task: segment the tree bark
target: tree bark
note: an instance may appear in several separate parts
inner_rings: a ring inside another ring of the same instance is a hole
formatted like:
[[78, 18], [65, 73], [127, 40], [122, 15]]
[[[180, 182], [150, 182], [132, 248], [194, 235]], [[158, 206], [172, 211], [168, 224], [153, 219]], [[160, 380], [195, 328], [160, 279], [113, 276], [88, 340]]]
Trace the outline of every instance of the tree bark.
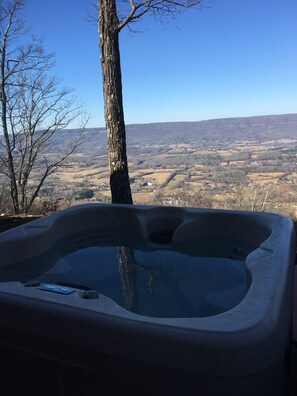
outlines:
[[2, 131], [4, 138], [6, 150], [7, 158], [7, 168], [9, 176], [10, 184], [10, 193], [13, 204], [15, 214], [19, 214], [20, 210], [19, 207], [19, 203], [16, 178], [13, 159], [11, 143], [10, 142], [8, 129], [7, 122], [7, 100], [5, 88], [5, 78], [6, 46], [6, 38], [5, 36], [3, 47], [1, 53], [1, 72], [0, 89], [1, 117], [2, 127]]
[[119, 44], [119, 21], [117, 15], [116, 0], [98, 0], [99, 18], [98, 24], [100, 53], [103, 81], [104, 109], [107, 137], [107, 144], [110, 173], [110, 186], [112, 198], [112, 203], [132, 204], [133, 203], [129, 179], [126, 146], [126, 135], [123, 108], [122, 91], [122, 83]]

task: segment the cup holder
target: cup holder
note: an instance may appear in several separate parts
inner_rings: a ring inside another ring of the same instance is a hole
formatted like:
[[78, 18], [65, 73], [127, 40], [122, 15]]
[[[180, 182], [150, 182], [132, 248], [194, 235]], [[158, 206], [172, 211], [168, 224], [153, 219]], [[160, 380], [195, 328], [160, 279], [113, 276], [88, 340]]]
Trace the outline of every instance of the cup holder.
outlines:
[[183, 221], [180, 217], [172, 216], [164, 217], [155, 217], [147, 222], [147, 231], [150, 241], [155, 244], [162, 245], [171, 245], [173, 237], [176, 231], [180, 225]]
[[175, 230], [168, 230], [164, 229], [166, 230], [159, 230], [155, 232], [150, 234], [149, 237], [151, 241], [152, 242], [156, 244], [171, 244], [172, 238]]

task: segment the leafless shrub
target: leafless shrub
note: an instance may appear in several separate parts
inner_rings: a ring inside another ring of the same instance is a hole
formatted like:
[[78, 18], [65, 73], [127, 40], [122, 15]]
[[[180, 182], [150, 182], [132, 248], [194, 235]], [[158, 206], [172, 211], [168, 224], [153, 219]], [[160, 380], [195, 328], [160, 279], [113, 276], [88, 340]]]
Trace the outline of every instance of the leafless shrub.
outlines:
[[0, 213], [3, 214], [12, 214], [13, 212], [13, 208], [11, 198], [9, 192], [9, 187], [5, 185], [2, 184], [0, 187]]
[[230, 202], [231, 204], [231, 208], [234, 209], [256, 211], [267, 211], [272, 210], [274, 206], [276, 190], [272, 184], [265, 185], [255, 184], [250, 184], [249, 186], [245, 186], [239, 185], [234, 187]]

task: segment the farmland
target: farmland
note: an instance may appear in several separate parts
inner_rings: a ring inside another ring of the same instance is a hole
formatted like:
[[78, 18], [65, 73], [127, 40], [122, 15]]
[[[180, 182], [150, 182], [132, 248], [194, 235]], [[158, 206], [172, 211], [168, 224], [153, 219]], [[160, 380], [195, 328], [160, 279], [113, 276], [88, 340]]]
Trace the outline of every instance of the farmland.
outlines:
[[[150, 125], [138, 126], [140, 133], [136, 133], [136, 126], [127, 127], [128, 153], [131, 185], [135, 204], [157, 204], [202, 206], [258, 210], [268, 210], [295, 215], [297, 208], [297, 115], [285, 115], [287, 116], [253, 117], [241, 119], [214, 120], [199, 127], [195, 134], [193, 123], [181, 123], [165, 124], [151, 124], [151, 131], [146, 132]], [[48, 180], [47, 191], [53, 191], [57, 194], [68, 194], [74, 197], [74, 203], [90, 201], [106, 202], [110, 200], [108, 166], [105, 142], [105, 134], [102, 129], [99, 134], [94, 133], [88, 144], [81, 147], [77, 153], [72, 156], [71, 160]], [[92, 191], [89, 197], [82, 194], [77, 199], [77, 191]]]

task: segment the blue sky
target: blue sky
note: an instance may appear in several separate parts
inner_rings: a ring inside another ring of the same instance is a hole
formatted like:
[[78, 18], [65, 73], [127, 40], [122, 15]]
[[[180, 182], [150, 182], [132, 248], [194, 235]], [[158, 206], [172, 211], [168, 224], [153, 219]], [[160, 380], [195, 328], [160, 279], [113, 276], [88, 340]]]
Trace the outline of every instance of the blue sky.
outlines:
[[[174, 121], [197, 121], [206, 119], [270, 114], [297, 113], [297, 0], [209, 0], [201, 11], [190, 9], [175, 19], [162, 24], [147, 16], [137, 25], [138, 33], [131, 33], [128, 29], [121, 32], [121, 52], [125, 119], [127, 124]], [[89, 123], [91, 127], [104, 126], [102, 84], [98, 44], [97, 25], [88, 21], [88, 9], [92, 10], [92, 2], [88, 0], [53, 0], [49, 1], [27, 0], [25, 18], [35, 34], [43, 38], [46, 49], [55, 53], [56, 63], [54, 73], [63, 79], [65, 85], [75, 89], [76, 96], [85, 103], [92, 117]]]

